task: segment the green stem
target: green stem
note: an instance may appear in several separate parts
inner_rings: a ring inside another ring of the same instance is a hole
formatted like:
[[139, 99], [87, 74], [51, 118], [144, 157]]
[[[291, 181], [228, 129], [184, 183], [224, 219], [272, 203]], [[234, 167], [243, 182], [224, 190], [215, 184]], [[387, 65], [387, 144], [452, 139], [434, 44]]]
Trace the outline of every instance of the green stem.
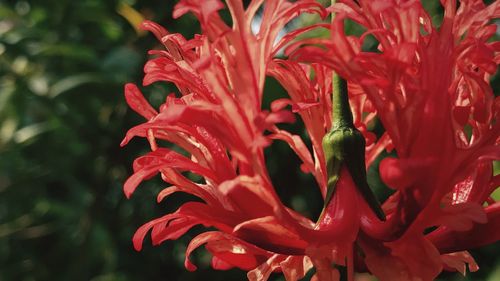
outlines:
[[[332, 115], [333, 119], [332, 129], [343, 127], [353, 127], [353, 122], [352, 113], [350, 108], [347, 88], [347, 84], [346, 80], [342, 79], [338, 74], [334, 72], [332, 78]], [[331, 20], [333, 24], [335, 17], [335, 13], [331, 13]], [[331, 0], [332, 5], [336, 3], [336, 0]]]
[[333, 76], [333, 83], [332, 106], [332, 112], [333, 122], [332, 129], [345, 128], [354, 128], [352, 112], [350, 107], [347, 86], [347, 81], [343, 79], [335, 73]]
[[[336, 3], [336, 0], [331, 0], [331, 3], [332, 5]], [[332, 19], [335, 15], [334, 12], [333, 14], [332, 12]]]

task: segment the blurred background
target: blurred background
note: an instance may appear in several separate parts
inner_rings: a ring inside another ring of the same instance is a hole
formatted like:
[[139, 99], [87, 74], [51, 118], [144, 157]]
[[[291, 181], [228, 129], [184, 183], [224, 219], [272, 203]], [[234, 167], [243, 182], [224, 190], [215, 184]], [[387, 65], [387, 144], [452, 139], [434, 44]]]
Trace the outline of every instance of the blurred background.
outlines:
[[[193, 16], [186, 16], [174, 21], [170, 15], [176, 1], [156, 0], [79, 0], [52, 0], [18, 1], [0, 0], [0, 281], [63, 280], [123, 281], [144, 280], [246, 280], [245, 272], [238, 270], [220, 272], [209, 269], [209, 257], [204, 250], [195, 251], [193, 260], [200, 266], [197, 272], [187, 272], [183, 266], [185, 246], [201, 230], [197, 227], [176, 242], [168, 241], [157, 247], [151, 247], [148, 238], [141, 253], [133, 250], [131, 238], [136, 229], [145, 222], [174, 210], [191, 197], [176, 193], [160, 204], [156, 204], [156, 193], [164, 187], [160, 181], [154, 180], [142, 184], [130, 201], [123, 195], [122, 184], [131, 172], [131, 164], [134, 158], [147, 151], [148, 145], [143, 139], [136, 139], [123, 149], [118, 146], [127, 129], [142, 122], [141, 118], [128, 109], [123, 98], [123, 85], [127, 82], [140, 83], [147, 50], [160, 47], [153, 36], [134, 28], [143, 19], [155, 20], [172, 32], [180, 32], [189, 38], [200, 29]], [[269, 169], [284, 203], [312, 218], [319, 214], [321, 207], [320, 195], [306, 192], [303, 187], [312, 184], [312, 178], [299, 172], [300, 162], [285, 145], [275, 144], [267, 151]], [[481, 268], [479, 272], [470, 274], [465, 278], [455, 273], [442, 274], [441, 280], [500, 280], [499, 244], [472, 251]], [[177, 91], [172, 85], [154, 85], [143, 90], [152, 104], [159, 105], [168, 93]], [[381, 183], [375, 166], [369, 171], [370, 181], [380, 192], [381, 197], [387, 196]], [[283, 89], [273, 80], [266, 83], [266, 90], [273, 93], [273, 99], [284, 95]], [[439, 19], [440, 7], [432, 3], [425, 7]], [[298, 122], [287, 129], [303, 135], [302, 123]], [[270, 280], [285, 280], [277, 275]]]

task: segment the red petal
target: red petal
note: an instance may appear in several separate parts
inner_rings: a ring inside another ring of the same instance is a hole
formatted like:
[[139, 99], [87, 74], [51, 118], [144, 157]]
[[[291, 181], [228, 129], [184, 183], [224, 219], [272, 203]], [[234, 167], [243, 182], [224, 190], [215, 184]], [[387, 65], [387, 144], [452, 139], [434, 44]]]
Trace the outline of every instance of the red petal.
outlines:
[[471, 107], [469, 106], [456, 106], [453, 110], [453, 112], [455, 119], [458, 123], [459, 125], [464, 126], [467, 122], [468, 121], [471, 109]]
[[271, 105], [271, 110], [272, 112], [276, 112], [281, 110], [285, 108], [287, 106], [292, 104], [292, 102], [290, 99], [282, 98], [281, 99], [277, 99], [272, 102]]
[[184, 264], [186, 269], [190, 271], [194, 271], [198, 268], [189, 260], [189, 257], [192, 251], [193, 251], [197, 248], [213, 239], [217, 239], [221, 235], [220, 232], [207, 232], [199, 235], [192, 239], [188, 246], [186, 250], [185, 257], [186, 255]]
[[155, 225], [151, 234], [153, 245], [158, 245], [167, 240], [175, 240], [186, 233], [190, 229], [194, 226], [203, 223], [199, 220], [194, 218], [187, 217], [175, 219], [166, 224], [166, 223], [159, 225]]
[[166, 222], [177, 216], [177, 214], [173, 213], [175, 214], [169, 214], [157, 219], [151, 221], [141, 226], [135, 233], [132, 240], [134, 245], [135, 250], [140, 251], [142, 248], [143, 241], [145, 237], [149, 231], [154, 225]]
[[[223, 240], [211, 241], [206, 245], [206, 248], [213, 256], [212, 263], [216, 258], [219, 263], [216, 265], [220, 268], [213, 267], [216, 269], [225, 269], [219, 267], [223, 266], [227, 269], [228, 268], [237, 267], [244, 270], [252, 270], [267, 260], [267, 259], [271, 254], [256, 247], [252, 247], [251, 244], [235, 239], [228, 239]], [[211, 266], [214, 266], [213, 262]]]
[[133, 193], [137, 187], [143, 180], [148, 179], [157, 174], [163, 165], [164, 164], [157, 164], [155, 165], [151, 165], [134, 173], [133, 175], [128, 178], [124, 184], [123, 190], [127, 198], [131, 198], [130, 197]]
[[[206, 247], [213, 255], [218, 257], [228, 263], [238, 266], [246, 267], [250, 264], [255, 263], [256, 259], [260, 259], [271, 254], [254, 246], [224, 233], [213, 231], [200, 234], [193, 239], [188, 246], [186, 252], [185, 266], [188, 270], [192, 271], [196, 270], [196, 266], [190, 262], [189, 257], [192, 251], [204, 244], [208, 243]], [[229, 259], [227, 257], [235, 258], [235, 260]], [[248, 265], [244, 264], [248, 262]]]
[[281, 269], [287, 281], [297, 281], [303, 278], [308, 271], [314, 266], [311, 261], [308, 257], [298, 256], [290, 256], [280, 263]]
[[467, 231], [471, 229], [475, 223], [483, 224], [487, 222], [487, 217], [482, 206], [476, 203], [468, 202], [447, 206], [441, 210], [445, 213], [443, 215], [439, 216], [438, 221], [439, 224], [448, 228], [455, 231]]
[[171, 186], [169, 187], [168, 187], [159, 192], [157, 196], [157, 202], [160, 203], [163, 199], [176, 192], [181, 190], [179, 187], [175, 186]]
[[[216, 256], [214, 256], [213, 258], [212, 256], [211, 264], [212, 268], [218, 270], [228, 270], [234, 268], [234, 265], [231, 264], [226, 262], [222, 259]], [[247, 263], [245, 260], [245, 264]]]
[[162, 41], [163, 37], [167, 36], [169, 33], [165, 28], [161, 26], [154, 22], [147, 20], [146, 20], [142, 22], [141, 27], [143, 29], [151, 32], [154, 34], [158, 41]]
[[267, 250], [274, 252], [290, 254], [302, 254], [308, 243], [300, 238], [297, 233], [295, 233], [291, 230], [280, 224], [280, 221], [276, 218], [272, 216], [268, 216], [246, 221], [243, 222], [234, 227], [234, 234], [239, 237], [247, 241], [257, 245]]
[[229, 180], [222, 183], [218, 187], [222, 194], [230, 200], [236, 207], [240, 214], [244, 214], [245, 218], [254, 218], [266, 216], [273, 214], [273, 207], [275, 204], [279, 204], [276, 199], [262, 184], [258, 179], [245, 176], [239, 176], [231, 180]]
[[264, 263], [258, 266], [258, 267], [247, 273], [247, 277], [249, 281], [267, 281], [270, 275], [275, 269], [279, 267], [279, 261], [284, 258], [283, 257], [277, 254], [271, 257]]
[[140, 91], [135, 84], [129, 83], [125, 85], [125, 97], [128, 104], [133, 110], [139, 114], [147, 119], [151, 119], [159, 113], [148, 103], [148, 102]]
[[459, 272], [464, 276], [466, 275], [466, 269], [468, 264], [469, 271], [472, 272], [479, 270], [479, 267], [472, 256], [466, 251], [461, 251], [463, 252], [458, 252], [442, 255], [441, 258], [445, 266], [446, 266]]
[[295, 121], [295, 115], [291, 112], [287, 110], [280, 110], [282, 111], [274, 112], [270, 113], [266, 116], [265, 121], [267, 125], [267, 129], [273, 126], [278, 123], [294, 123]]
[[311, 172], [315, 171], [315, 164], [312, 158], [310, 151], [299, 136], [290, 134], [286, 131], [281, 130], [277, 130], [273, 135], [270, 135], [270, 138], [274, 139], [278, 139], [287, 142], [292, 149], [303, 162], [304, 167], [306, 167], [306, 172]]
[[436, 161], [433, 159], [397, 159], [388, 157], [382, 160], [379, 167], [381, 179], [390, 187], [397, 189], [402, 189], [410, 187], [420, 180], [425, 179], [425, 175]]
[[160, 172], [161, 169], [177, 169], [181, 171], [191, 171], [218, 182], [217, 178], [212, 171], [200, 165], [173, 151], [163, 148], [159, 148], [155, 151], [149, 153], [144, 156], [137, 158], [134, 162], [134, 174], [128, 178], [124, 185], [124, 192], [128, 199], [136, 188], [143, 180], [148, 179]]
[[[442, 262], [438, 251], [431, 243], [424, 238], [416, 236], [411, 237], [407, 236], [393, 243], [385, 243], [389, 249], [379, 249], [375, 251], [369, 247], [363, 247], [367, 256], [365, 260], [369, 270], [382, 280], [434, 280], [442, 269]], [[386, 266], [390, 263], [390, 267]]]
[[314, 245], [330, 244], [334, 240], [344, 245], [352, 242], [356, 239], [359, 229], [360, 208], [359, 203], [364, 201], [360, 196], [349, 172], [347, 168], [343, 166], [340, 171], [339, 180], [337, 181], [335, 194], [329, 203], [325, 208], [315, 227], [314, 231], [310, 231], [298, 228], [302, 238], [307, 240]]
[[201, 2], [194, 0], [182, 0], [177, 3], [175, 7], [174, 6], [173, 18], [176, 19], [189, 12], [193, 12], [199, 19], [203, 23], [207, 23], [209, 20], [211, 15], [219, 10], [224, 8], [224, 4], [218, 0], [206, 0]]
[[441, 228], [429, 234], [427, 238], [433, 242], [439, 249], [441, 253], [447, 253], [461, 251], [468, 249], [472, 249], [500, 241], [500, 203], [496, 203], [485, 208], [486, 213], [488, 220], [488, 222], [484, 224], [475, 224], [471, 230], [462, 232], [456, 232], [446, 228]]

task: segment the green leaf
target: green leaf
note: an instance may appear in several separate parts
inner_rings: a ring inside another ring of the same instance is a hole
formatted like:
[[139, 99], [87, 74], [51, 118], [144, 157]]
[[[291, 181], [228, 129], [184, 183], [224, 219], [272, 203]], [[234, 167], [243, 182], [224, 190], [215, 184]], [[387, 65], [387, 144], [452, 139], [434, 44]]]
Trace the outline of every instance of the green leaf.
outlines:
[[89, 83], [103, 83], [107, 81], [100, 75], [96, 73], [79, 73], [81, 74], [72, 75], [64, 78], [60, 80], [51, 86], [49, 92], [49, 97], [54, 98], [60, 95], [73, 89]]

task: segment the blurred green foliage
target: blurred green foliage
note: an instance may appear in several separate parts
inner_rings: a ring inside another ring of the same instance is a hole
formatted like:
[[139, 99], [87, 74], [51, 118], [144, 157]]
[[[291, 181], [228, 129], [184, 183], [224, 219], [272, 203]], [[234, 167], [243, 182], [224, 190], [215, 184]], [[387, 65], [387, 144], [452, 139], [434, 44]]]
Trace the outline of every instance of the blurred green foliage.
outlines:
[[[182, 267], [182, 255], [187, 239], [179, 243], [137, 253], [132, 248], [131, 237], [138, 226], [170, 209], [176, 208], [175, 203], [163, 208], [155, 203], [155, 191], [161, 186], [152, 184], [153, 188], [144, 187], [133, 200], [126, 200], [120, 187], [131, 171], [132, 159], [148, 147], [138, 140], [125, 149], [120, 149], [119, 144], [127, 129], [142, 121], [127, 109], [122, 94], [123, 84], [128, 81], [140, 81], [147, 50], [158, 45], [152, 36], [140, 36], [118, 11], [122, 1], [61, 1], [39, 0], [0, 2], [0, 264], [0, 280], [175, 280], [186, 274], [185, 280], [194, 280], [204, 272], [190, 276]], [[158, 21], [170, 28], [193, 33], [197, 27], [194, 22], [173, 22], [170, 15], [173, 4], [168, 1], [142, 1], [133, 6], [149, 19]], [[166, 89], [156, 89], [152, 95], [158, 98]]]
[[[159, 46], [154, 37], [137, 31], [120, 11], [127, 4], [144, 17], [158, 22], [170, 30], [190, 36], [199, 30], [193, 17], [187, 16], [175, 21], [170, 17], [174, 1], [154, 0], [108, 0], [57, 1], [53, 0], [13, 1], [0, 0], [0, 280], [189, 280], [245, 280], [245, 273], [238, 270], [219, 272], [209, 269], [207, 255], [201, 250], [194, 254], [201, 268], [192, 274], [183, 268], [184, 250], [191, 237], [199, 230], [195, 229], [177, 242], [167, 242], [155, 249], [146, 242], [143, 252], [134, 252], [131, 241], [132, 235], [141, 224], [176, 209], [188, 196], [174, 194], [162, 204], [156, 204], [155, 194], [163, 186], [159, 180], [143, 184], [131, 200], [126, 200], [121, 190], [122, 184], [131, 171], [131, 163], [135, 157], [145, 152], [148, 146], [144, 140], [134, 140], [124, 150], [118, 146], [127, 129], [143, 121], [126, 107], [122, 93], [124, 82], [140, 82], [147, 49]], [[268, 153], [269, 169], [285, 203], [311, 217], [317, 216], [321, 207], [319, 196], [301, 187], [313, 185], [310, 176], [299, 173], [299, 161], [285, 145], [273, 144]], [[499, 280], [500, 273], [496, 256], [498, 246], [474, 252], [484, 269], [472, 277], [476, 280]], [[145, 91], [152, 104], [159, 104], [168, 92], [176, 90], [170, 85], [150, 86]], [[266, 85], [267, 89], [283, 96], [282, 89], [271, 79]], [[291, 130], [304, 134], [299, 121]], [[375, 170], [370, 172], [372, 182], [379, 180]], [[456, 274], [442, 276], [447, 279], [460, 280]]]

